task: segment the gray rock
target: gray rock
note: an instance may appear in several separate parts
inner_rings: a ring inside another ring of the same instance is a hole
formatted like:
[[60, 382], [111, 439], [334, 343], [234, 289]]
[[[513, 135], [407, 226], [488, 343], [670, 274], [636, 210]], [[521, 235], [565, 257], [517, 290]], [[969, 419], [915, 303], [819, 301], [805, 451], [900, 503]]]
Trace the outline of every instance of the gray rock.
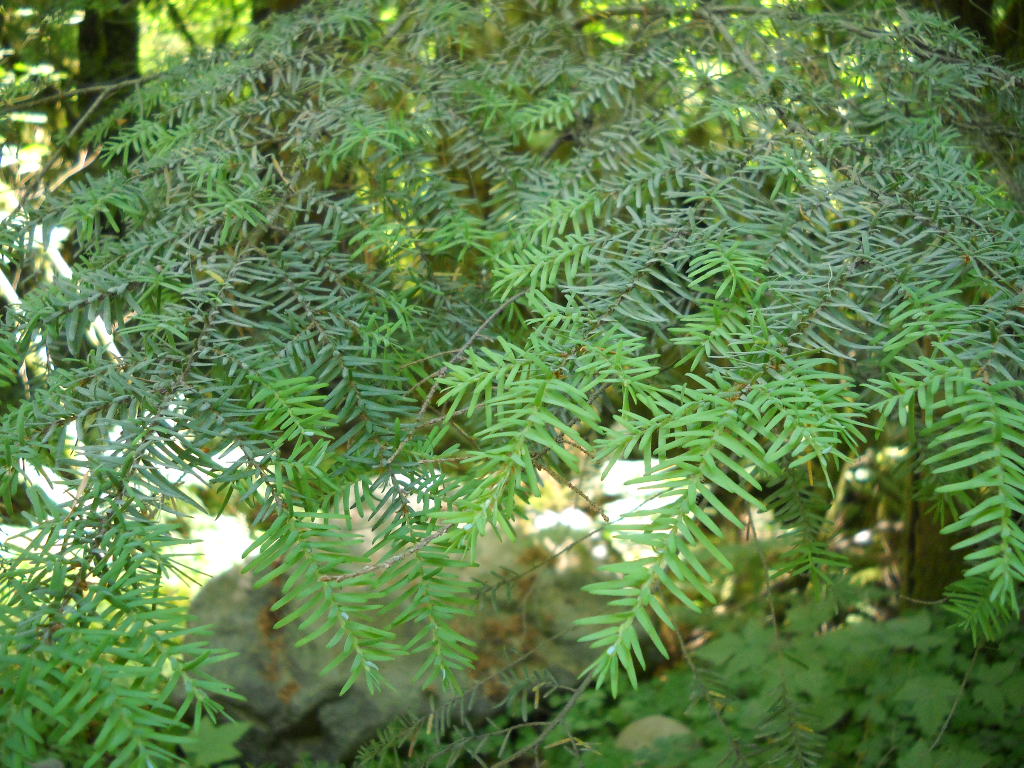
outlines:
[[616, 746], [625, 750], [636, 751], [653, 746], [657, 740], [687, 735], [691, 732], [688, 727], [679, 721], [663, 715], [651, 715], [632, 722], [621, 731], [616, 740]]
[[323, 675], [321, 671], [336, 652], [325, 647], [331, 632], [304, 646], [295, 647], [303, 635], [296, 622], [275, 630], [274, 625], [282, 616], [271, 609], [281, 595], [279, 583], [272, 582], [257, 589], [253, 587], [254, 575], [236, 567], [212, 579], [194, 599], [190, 608], [193, 625], [212, 625], [213, 634], [208, 638], [209, 645], [238, 653], [237, 657], [206, 667], [209, 672], [245, 697], [245, 702], [225, 701], [225, 706], [232, 716], [253, 724], [236, 746], [252, 765], [273, 764], [284, 766], [295, 764], [305, 755], [333, 763], [348, 760], [373, 733], [399, 714], [425, 714], [429, 705], [428, 695], [412, 681], [422, 660], [417, 657], [402, 658], [387, 666], [388, 678], [396, 688], [372, 695], [364, 684], [356, 684], [339, 698], [346, 671], [345, 663]]
[[[351, 760], [358, 748], [397, 716], [427, 715], [436, 692], [422, 691], [415, 679], [423, 660], [419, 655], [392, 661], [382, 670], [395, 688], [371, 694], [364, 684], [356, 684], [341, 697], [347, 663], [323, 675], [321, 671], [337, 652], [326, 647], [332, 631], [301, 647], [294, 645], [304, 636], [297, 621], [275, 630], [273, 625], [291, 610], [273, 611], [273, 605], [281, 596], [280, 580], [254, 589], [255, 576], [236, 567], [211, 580], [195, 597], [190, 608], [192, 625], [212, 625], [208, 646], [236, 652], [238, 656], [205, 668], [246, 698], [245, 702], [222, 701], [231, 716], [253, 725], [235, 745], [252, 766], [272, 764], [282, 768], [298, 763], [305, 754], [332, 764]], [[557, 572], [549, 567], [529, 569], [544, 554], [525, 542], [488, 543], [481, 555], [482, 564], [471, 576], [483, 577], [500, 569], [530, 573], [486, 594], [471, 616], [456, 619], [454, 628], [475, 642], [478, 659], [473, 673], [462, 680], [464, 689], [482, 683], [468, 707], [470, 716], [481, 720], [508, 691], [496, 674], [526, 654], [526, 660], [516, 668], [520, 673], [543, 673], [561, 683], [572, 683], [595, 654], [575, 641], [589, 629], [573, 626], [574, 619], [606, 610], [605, 598], [580, 591], [582, 586], [597, 577], [591, 569]], [[410, 641], [416, 627], [398, 628], [398, 643]]]

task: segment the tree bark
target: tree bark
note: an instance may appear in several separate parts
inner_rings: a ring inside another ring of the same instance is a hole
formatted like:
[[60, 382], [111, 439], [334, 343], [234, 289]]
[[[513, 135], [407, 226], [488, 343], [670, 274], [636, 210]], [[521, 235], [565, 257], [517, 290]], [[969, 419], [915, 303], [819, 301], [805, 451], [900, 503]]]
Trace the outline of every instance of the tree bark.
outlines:
[[925, 5], [930, 5], [934, 10], [949, 17], [954, 17], [958, 25], [974, 31], [987, 43], [991, 45], [993, 41], [993, 0], [932, 0]]
[[254, 24], [262, 21], [274, 13], [292, 10], [300, 6], [305, 0], [253, 0], [252, 7], [252, 21]]
[[998, 4], [993, 0], [924, 0], [924, 6], [955, 20], [960, 27], [974, 31], [995, 52], [1011, 60], [1019, 60], [1024, 57], [1024, 0], [1012, 0]]
[[[79, 58], [79, 86], [88, 86], [136, 77], [139, 73], [138, 60], [139, 38], [138, 10], [136, 0], [121, 0], [117, 8], [112, 10], [102, 10], [88, 9], [79, 28], [78, 50]], [[102, 98], [102, 92], [90, 92], [81, 96], [79, 102], [79, 113], [84, 116], [92, 106], [97, 98]], [[112, 107], [113, 103], [108, 102], [97, 106], [89, 120], [94, 120]]]
[[947, 586], [961, 577], [964, 570], [963, 552], [951, 549], [962, 537], [949, 536], [941, 533], [942, 525], [930, 511], [923, 509], [918, 502], [913, 502], [907, 524], [904, 556], [903, 591], [910, 598], [923, 601], [933, 601], [941, 599]]

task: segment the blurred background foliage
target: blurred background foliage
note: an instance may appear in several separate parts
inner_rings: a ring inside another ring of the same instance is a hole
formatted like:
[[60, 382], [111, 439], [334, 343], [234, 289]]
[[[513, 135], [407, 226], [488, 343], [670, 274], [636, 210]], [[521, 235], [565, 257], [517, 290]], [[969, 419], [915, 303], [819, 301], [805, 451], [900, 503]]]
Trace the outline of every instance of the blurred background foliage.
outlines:
[[[978, 650], [951, 628], [942, 613], [915, 609], [883, 623], [858, 613], [857, 605], [848, 605], [843, 623], [824, 633], [821, 627], [834, 619], [831, 604], [802, 602], [792, 607], [778, 632], [747, 612], [728, 610], [709, 619], [692, 617], [702, 628], [682, 658], [655, 670], [634, 690], [614, 700], [606, 691], [587, 690], [569, 710], [562, 710], [570, 694], [559, 692], [546, 700], [550, 709], [536, 711], [526, 690], [486, 727], [425, 734], [423, 721], [398, 722], [362, 751], [369, 764], [446, 766], [452, 755], [467, 755], [479, 765], [492, 765], [531, 739], [522, 732], [522, 723], [545, 716], [559, 718], [548, 737], [547, 766], [605, 768], [624, 766], [713, 768], [724, 765], [799, 765], [841, 768], [857, 765], [886, 765], [901, 768], [980, 768], [1020, 764], [1024, 757], [1019, 727], [1013, 720], [1024, 707], [1024, 639], [1017, 633]], [[760, 726], [770, 721], [781, 689], [800, 704], [789, 729], [771, 730]], [[629, 727], [654, 721], [653, 737], [629, 739]], [[846, 595], [867, 598], [868, 592], [854, 589]]]

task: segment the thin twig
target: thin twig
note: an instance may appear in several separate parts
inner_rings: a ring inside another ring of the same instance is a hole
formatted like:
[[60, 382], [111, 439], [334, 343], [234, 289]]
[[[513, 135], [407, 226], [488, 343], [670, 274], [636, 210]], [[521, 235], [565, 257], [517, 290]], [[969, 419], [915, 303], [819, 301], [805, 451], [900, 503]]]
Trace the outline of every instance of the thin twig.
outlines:
[[[464, 357], [467, 350], [479, 337], [491, 322], [501, 314], [505, 309], [524, 295], [528, 291], [524, 290], [507, 299], [488, 316], [457, 351], [447, 364], [416, 384], [418, 386], [431, 378], [435, 379], [434, 383], [426, 396], [416, 417], [417, 422], [423, 417], [441, 384], [440, 379], [450, 371], [450, 365], [457, 363]], [[413, 437], [414, 430], [410, 429], [384, 465], [385, 469], [393, 464], [403, 449]]]
[[[50, 188], [45, 182], [45, 176], [53, 167], [60, 157], [57, 152], [51, 152], [45, 164], [35, 173], [34, 177], [26, 184], [25, 188], [19, 196], [18, 202], [14, 209], [8, 214], [8, 218], [12, 217], [24, 208], [29, 198], [37, 194], [41, 187], [46, 193]], [[68, 132], [64, 140], [66, 142], [75, 136], [86, 124], [88, 119], [110, 94], [110, 91], [102, 91]]]
[[396, 19], [391, 29], [381, 40], [380, 47], [386, 46], [401, 30], [409, 19], [417, 9], [421, 0], [413, 0], [409, 4], [406, 9], [400, 17]]
[[[523, 290], [506, 300], [500, 305], [486, 318], [461, 347], [457, 349], [448, 364], [418, 382], [417, 386], [431, 379], [438, 379], [448, 374], [451, 365], [460, 362], [471, 345], [476, 341], [491, 322], [513, 303], [526, 294], [528, 290]], [[436, 381], [425, 399], [419, 416], [422, 416], [440, 385], [440, 381]]]
[[[350, 580], [371, 573], [383, 570], [408, 559], [453, 528], [455, 524], [448, 524], [426, 536], [411, 547], [376, 563], [372, 563], [354, 571], [342, 574], [321, 576], [320, 580], [326, 582], [340, 582]], [[489, 315], [457, 351], [448, 364], [457, 363], [464, 355], [466, 351], [479, 337], [487, 326], [510, 305], [527, 292], [523, 291], [506, 300]], [[417, 415], [416, 421], [420, 420], [428, 408], [441, 383], [440, 379], [450, 368], [446, 365], [431, 376], [436, 378]], [[403, 449], [413, 437], [415, 430], [410, 429], [396, 447], [389, 458], [382, 466], [381, 471], [387, 470], [397, 459]]]
[[665, 9], [656, 9], [643, 5], [625, 6], [600, 10], [577, 19], [574, 24], [575, 29], [581, 29], [589, 24], [606, 20], [618, 16], [642, 16], [645, 20], [655, 16], [671, 15], [672, 11]]
[[443, 350], [402, 364], [399, 368], [403, 370], [408, 367], [420, 364], [439, 357], [444, 357], [458, 352], [457, 348], [452, 348], [454, 349]]
[[414, 545], [378, 562], [369, 564], [357, 570], [342, 574], [330, 575], [322, 575], [318, 578], [323, 582], [340, 582], [350, 580], [371, 573], [387, 569], [396, 564], [406, 560], [455, 527], [453, 523], [440, 528], [421, 539]]
[[897, 597], [908, 602], [919, 605], [942, 605], [949, 601], [945, 598], [941, 598], [936, 600], [925, 600], [911, 597], [904, 594], [898, 594]]
[[765, 581], [765, 594], [771, 616], [771, 621], [778, 650], [781, 645], [782, 640], [777, 611], [771, 579], [771, 570], [763, 547], [758, 536], [752, 511], [749, 518], [749, 526], [752, 538], [763, 569]]
[[514, 583], [547, 566], [554, 562], [564, 554], [585, 541], [604, 531], [608, 527], [605, 525], [599, 525], [593, 529], [574, 538], [543, 560], [534, 564], [522, 571], [514, 571], [495, 582], [482, 584], [476, 591], [477, 596], [489, 593], [493, 593], [505, 586]]
[[593, 670], [584, 676], [576, 687], [572, 695], [562, 708], [554, 717], [550, 719], [545, 727], [534, 740], [498, 763], [491, 764], [491, 768], [503, 768], [511, 764], [520, 758], [536, 750], [552, 731], [562, 723], [575, 706], [580, 696], [590, 685], [594, 678], [595, 674]]
[[719, 725], [725, 733], [730, 733], [730, 742], [734, 755], [733, 765], [748, 767], [749, 763], [740, 741], [733, 737], [729, 728], [722, 714], [723, 708], [720, 701], [716, 701], [711, 690], [704, 681], [692, 653], [687, 646], [686, 640], [676, 625], [671, 627], [679, 645], [681, 654], [691, 673], [697, 693], [703, 698], [713, 714]]
[[975, 649], [968, 667], [963, 676], [959, 689], [947, 716], [930, 747], [929, 752], [934, 751], [947, 730], [952, 719], [965, 692], [966, 686], [982, 646], [978, 645]]
[[0, 269], [0, 294], [12, 308], [19, 308], [22, 302], [21, 299], [12, 283]]
[[177, 8], [171, 2], [167, 2], [165, 6], [167, 14], [173, 25], [186, 41], [192, 54], [196, 54], [200, 49], [199, 45], [189, 29]]
[[81, 150], [78, 161], [71, 165], [60, 173], [56, 178], [46, 184], [46, 194], [50, 194], [76, 175], [90, 166], [98, 158], [100, 154], [98, 150]]
[[4, 106], [2, 110], [20, 110], [34, 106], [81, 95], [101, 91], [113, 92], [122, 88], [145, 83], [163, 77], [165, 73], [155, 73], [148, 75], [86, 86], [65, 90], [61, 90], [44, 95], [30, 97], [20, 100], [15, 100]]
[[[604, 21], [614, 17], [627, 16], [641, 16], [646, 20], [667, 16], [679, 15], [692, 12], [682, 8], [653, 8], [648, 5], [633, 5], [607, 8], [587, 15], [577, 19], [574, 23], [574, 28], [581, 29], [591, 23]], [[759, 7], [737, 6], [719, 6], [714, 8], [704, 9], [704, 13], [712, 13], [725, 15], [738, 14], [753, 14], [764, 10]]]

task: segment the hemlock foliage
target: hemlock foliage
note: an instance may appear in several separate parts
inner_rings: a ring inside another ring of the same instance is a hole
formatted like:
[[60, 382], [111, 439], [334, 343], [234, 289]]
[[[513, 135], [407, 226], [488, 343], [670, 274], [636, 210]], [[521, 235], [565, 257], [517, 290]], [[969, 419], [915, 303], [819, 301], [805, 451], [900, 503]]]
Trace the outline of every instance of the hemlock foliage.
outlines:
[[[830, 543], [839, 477], [859, 455], [893, 446], [916, 506], [940, 521], [966, 558], [966, 573], [947, 590], [950, 607], [977, 639], [995, 637], [1018, 616], [1024, 569], [1024, 224], [1019, 213], [1024, 179], [1014, 157], [1024, 119], [1023, 76], [986, 57], [974, 40], [934, 16], [882, 7], [855, 11], [659, 2], [619, 7], [556, 0], [317, 3], [275, 19], [240, 47], [188, 62], [135, 93], [96, 130], [108, 168], [2, 230], [5, 266], [44, 256], [30, 236], [35, 225], [70, 227], [74, 274], [32, 291], [7, 313], [0, 384], [25, 383], [25, 399], [0, 422], [7, 510], [29, 467], [67, 490], [59, 503], [30, 484], [29, 532], [6, 543], [0, 564], [2, 753], [18, 765], [51, 751], [107, 766], [168, 765], [187, 734], [181, 715], [215, 713], [220, 686], [202, 670], [216, 655], [184, 631], [183, 607], [159, 590], [164, 575], [184, 567], [164, 550], [174, 539], [166, 516], [198, 505], [180, 486], [197, 480], [253, 510], [253, 567], [264, 580], [285, 576], [285, 622], [331, 640], [352, 681], [383, 684], [389, 658], [425, 651], [422, 682], [452, 688], [475, 657], [451, 619], [472, 610], [461, 572], [483, 531], [510, 533], [518, 501], [539, 493], [539, 471], [571, 480], [583, 455], [601, 463], [642, 456], [648, 485], [674, 501], [651, 516], [623, 517], [608, 528], [613, 539], [651, 546], [651, 557], [605, 566], [616, 576], [591, 588], [609, 598], [607, 614], [588, 619], [595, 680], [615, 693], [642, 668], [641, 637], [665, 651], [657, 628], [676, 602], [698, 610], [714, 601], [701, 551], [729, 566], [719, 542], [724, 530], [768, 510], [787, 532], [778, 572], [827, 583], [847, 562]], [[404, 623], [418, 630], [403, 646], [392, 629]], [[361, 516], [374, 522], [366, 534], [347, 523]]]

